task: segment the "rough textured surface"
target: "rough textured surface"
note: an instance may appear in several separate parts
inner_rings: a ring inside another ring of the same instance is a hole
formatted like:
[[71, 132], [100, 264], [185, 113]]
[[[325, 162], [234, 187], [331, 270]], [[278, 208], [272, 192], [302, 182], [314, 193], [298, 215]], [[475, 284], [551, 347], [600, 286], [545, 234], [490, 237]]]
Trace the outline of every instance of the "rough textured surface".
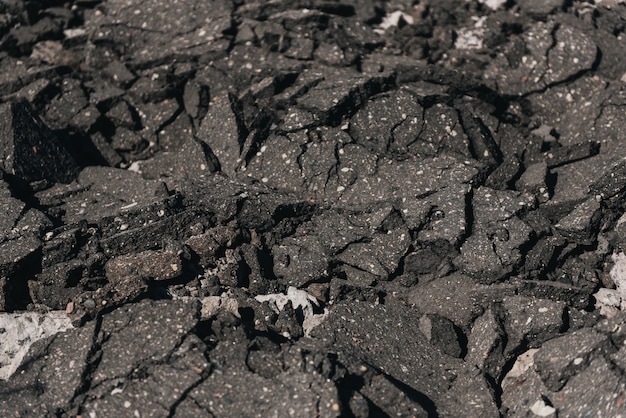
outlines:
[[626, 283], [625, 158], [626, 5], [619, 1], [320, 1], [274, 1], [57, 0], [45, 2], [0, 1], [0, 312], [0, 416], [303, 417], [453, 417], [620, 416], [626, 408]]

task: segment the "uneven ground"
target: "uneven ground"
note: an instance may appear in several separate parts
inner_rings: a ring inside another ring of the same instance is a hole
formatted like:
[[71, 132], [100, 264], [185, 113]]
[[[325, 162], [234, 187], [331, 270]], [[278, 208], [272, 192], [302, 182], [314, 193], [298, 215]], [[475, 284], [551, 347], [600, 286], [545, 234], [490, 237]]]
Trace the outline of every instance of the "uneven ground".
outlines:
[[1, 0], [0, 11], [0, 297], [0, 415], [4, 417], [378, 417], [626, 417], [626, 216], [626, 6], [620, 1], [376, 1], [110, 0], [40, 1]]

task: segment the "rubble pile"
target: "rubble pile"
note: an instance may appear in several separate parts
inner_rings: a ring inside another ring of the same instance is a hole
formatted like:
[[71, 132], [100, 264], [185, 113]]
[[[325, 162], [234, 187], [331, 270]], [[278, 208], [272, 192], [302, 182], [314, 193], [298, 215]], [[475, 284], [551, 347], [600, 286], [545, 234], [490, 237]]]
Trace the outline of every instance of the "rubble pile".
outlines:
[[0, 235], [0, 412], [6, 417], [238, 417], [242, 416], [347, 417], [404, 416], [427, 417], [618, 417], [626, 411], [626, 9], [623, 1], [348, 0], [246, 1], [85, 0], [4, 2], [0, 1]]

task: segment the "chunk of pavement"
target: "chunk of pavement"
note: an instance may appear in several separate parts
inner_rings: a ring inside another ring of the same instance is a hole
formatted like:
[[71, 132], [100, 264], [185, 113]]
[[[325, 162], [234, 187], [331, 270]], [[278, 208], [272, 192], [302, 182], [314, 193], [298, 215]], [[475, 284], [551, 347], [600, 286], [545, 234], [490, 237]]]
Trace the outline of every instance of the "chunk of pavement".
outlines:
[[47, 313], [24, 312], [22, 313], [0, 313], [0, 329], [4, 330], [2, 335], [3, 339], [3, 343], [0, 347], [0, 380], [7, 380], [17, 369], [28, 352], [32, 344], [38, 340], [50, 337], [60, 332], [73, 328], [70, 320], [64, 311], [52, 311]]
[[518, 157], [513, 154], [505, 154], [503, 162], [491, 172], [485, 182], [485, 186], [489, 187], [493, 189], [502, 190], [510, 188], [509, 184], [513, 182], [520, 172], [521, 165]]
[[190, 80], [185, 85], [183, 95], [183, 102], [186, 113], [195, 121], [198, 123], [202, 120], [208, 111], [210, 100], [210, 91], [209, 86], [196, 80]]
[[399, 227], [384, 233], [373, 234], [369, 242], [357, 242], [349, 244], [346, 249], [336, 256], [337, 260], [354, 267], [362, 271], [368, 272], [383, 280], [388, 280], [391, 275], [397, 270], [402, 258], [407, 252], [411, 243], [410, 235], [407, 229], [403, 227]]
[[[412, 230], [422, 227], [431, 208], [438, 209], [443, 216], [436, 216], [435, 222], [426, 228], [421, 240], [435, 240], [442, 237], [455, 245], [465, 233], [466, 221], [465, 210], [467, 193], [479, 172], [474, 162], [461, 162], [450, 156], [444, 154], [437, 157], [424, 159], [410, 158], [400, 161], [379, 158], [378, 171], [370, 175], [361, 175], [345, 188], [337, 202], [337, 207], [359, 208], [383, 201], [395, 203], [405, 219], [406, 226]], [[341, 170], [350, 170], [350, 166], [342, 164]]]
[[219, 171], [220, 167], [220, 163], [208, 145], [194, 138], [188, 138], [183, 144], [180, 150], [177, 151], [174, 165], [172, 168], [172, 175], [184, 175], [190, 177], [194, 177], [206, 175]]
[[21, 100], [0, 105], [0, 166], [6, 172], [29, 182], [41, 180], [67, 183], [74, 179], [78, 171], [78, 166], [53, 132], [47, 127], [34, 111], [28, 102]]
[[538, 347], [544, 342], [556, 336], [566, 328], [565, 317], [567, 305], [561, 301], [555, 301], [518, 296], [507, 296], [502, 299], [502, 305], [507, 315], [504, 325], [507, 337], [506, 351], [507, 355], [521, 347], [533, 348]]
[[511, 371], [506, 376], [503, 381], [502, 386], [504, 390], [502, 396], [502, 407], [507, 409], [508, 415], [513, 417], [532, 416], [547, 417], [554, 416], [555, 409], [551, 404], [552, 393], [544, 386], [542, 380], [533, 367], [534, 363], [533, 357], [537, 350], [532, 348], [518, 357]]
[[436, 314], [424, 314], [419, 320], [419, 329], [429, 342], [440, 349], [444, 353], [453, 357], [460, 357], [462, 350], [461, 346], [460, 346], [458, 334], [453, 322], [448, 319]]
[[567, 384], [570, 379], [592, 363], [597, 357], [607, 353], [611, 346], [610, 339], [605, 335], [591, 328], [583, 328], [550, 340], [544, 343], [534, 357], [535, 361], [535, 369], [548, 389], [554, 392], [558, 392]]
[[35, 275], [36, 280], [28, 280], [28, 286], [29, 294], [34, 304], [44, 305], [52, 309], [65, 309], [69, 301], [79, 295], [86, 287], [91, 288], [94, 284], [102, 281], [100, 274], [103, 258], [101, 254], [92, 255], [88, 255], [81, 251], [80, 255], [73, 259], [66, 261], [43, 267], [41, 272]]
[[208, 145], [219, 161], [222, 171], [227, 174], [232, 175], [240, 165], [241, 161], [241, 155], [248, 131], [244, 123], [243, 106], [240, 100], [234, 94], [229, 94], [212, 98], [208, 112], [202, 121], [199, 129], [197, 135], [200, 140]]
[[587, 286], [585, 287], [559, 281], [541, 279], [527, 279], [521, 280], [518, 278], [512, 278], [508, 281], [516, 287], [518, 293], [523, 296], [533, 297], [541, 299], [549, 299], [555, 301], [562, 301], [577, 309], [587, 309], [591, 301], [591, 294], [596, 288]]
[[407, 152], [408, 141], [396, 141], [395, 129], [409, 118], [418, 120], [415, 122], [421, 132], [423, 122], [422, 117], [424, 110], [418, 102], [416, 97], [405, 90], [396, 90], [377, 95], [370, 98], [364, 107], [359, 110], [351, 119], [349, 126], [349, 132], [356, 142], [368, 149], [378, 154], [384, 154], [390, 151]]
[[205, 374], [211, 367], [205, 352], [206, 346], [196, 335], [189, 335], [184, 338], [179, 346], [164, 348], [170, 350], [168, 360], [142, 366], [140, 376], [135, 376], [127, 382], [123, 390], [116, 390], [115, 384], [107, 382], [89, 392], [89, 397], [82, 402], [81, 409], [91, 415], [100, 416], [123, 416], [130, 411], [149, 412], [151, 416], [168, 416], [184, 398], [188, 391], [200, 382]]
[[593, 141], [588, 141], [582, 143], [562, 146], [543, 152], [542, 156], [548, 167], [548, 168], [552, 168], [567, 164], [591, 157], [598, 154], [600, 147], [600, 143]]
[[329, 260], [325, 254], [324, 250], [315, 236], [311, 235], [310, 236], [288, 237], [283, 240], [272, 248], [272, 254], [274, 261], [274, 273], [286, 284], [297, 287], [301, 287], [311, 282], [320, 280], [328, 274]]
[[242, 231], [235, 227], [230, 225], [218, 225], [201, 234], [194, 235], [185, 242], [190, 248], [199, 258], [200, 263], [204, 266], [214, 265], [217, 261], [217, 259], [223, 256], [227, 248], [233, 248], [238, 242], [242, 240]]
[[461, 401], [465, 396], [474, 399], [481, 411], [495, 412], [495, 404], [491, 395], [483, 396], [484, 385], [468, 385], [461, 388], [452, 384], [455, 379], [472, 373], [471, 367], [462, 360], [447, 355], [438, 350], [434, 350], [423, 334], [418, 332], [420, 312], [402, 305], [377, 305], [369, 302], [341, 301], [333, 306], [325, 320], [311, 332], [311, 336], [328, 344], [339, 356], [338, 360], [343, 364], [364, 363], [376, 370], [384, 370], [384, 374], [406, 393], [410, 391], [416, 395], [412, 398], [427, 411], [434, 411], [443, 416], [465, 415], [467, 403]]
[[548, 170], [547, 164], [545, 161], [529, 165], [524, 171], [519, 179], [516, 183], [517, 190], [524, 191], [536, 196], [538, 201], [541, 203], [545, 202], [549, 200], [550, 194], [546, 181]]
[[97, 222], [108, 216], [114, 216], [133, 208], [138, 207], [156, 200], [155, 196], [162, 186], [162, 182], [154, 180], [145, 180], [138, 173], [117, 168], [92, 166], [83, 169], [78, 176], [73, 193], [68, 194], [66, 188], [60, 187], [55, 187], [42, 191], [38, 196], [41, 203], [61, 207], [65, 222], [70, 223], [77, 222], [84, 219], [90, 222]]
[[0, 277], [8, 277], [10, 278], [15, 276], [18, 281], [23, 281], [24, 277], [20, 277], [16, 274], [28, 264], [41, 248], [41, 241], [36, 237], [28, 233], [27, 235], [19, 236], [14, 239], [4, 241], [0, 243]]
[[[467, 209], [467, 200], [471, 192], [471, 185], [467, 184], [452, 184], [441, 189], [437, 192], [421, 199], [405, 201], [402, 210], [403, 216], [409, 227], [418, 228], [418, 239], [424, 243], [433, 243], [443, 239], [453, 248], [457, 248], [467, 233], [468, 224]], [[421, 215], [424, 210], [429, 211], [427, 216]]]
[[485, 303], [501, 301], [507, 295], [514, 295], [516, 290], [512, 285], [498, 284], [489, 286], [476, 283], [471, 277], [457, 273], [447, 276], [438, 278], [413, 287], [409, 292], [407, 299], [418, 310], [426, 314], [430, 313], [439, 315], [449, 319], [465, 332], [469, 331], [473, 320], [483, 313]]
[[172, 204], [170, 199], [158, 200], [150, 205], [143, 206], [131, 211], [125, 211], [112, 218], [104, 218], [99, 224], [104, 233], [100, 242], [102, 250], [107, 256], [111, 256], [148, 250], [162, 249], [169, 242], [184, 241], [193, 235], [199, 224], [205, 227], [211, 224], [211, 219], [206, 212], [192, 208], [185, 210], [175, 204]]
[[535, 199], [532, 195], [504, 190], [494, 190], [483, 186], [475, 191], [473, 201], [474, 219], [473, 232], [461, 247], [461, 256], [454, 262], [478, 281], [485, 283], [492, 283], [514, 272], [524, 258], [520, 248], [530, 240], [533, 234], [533, 229], [518, 217], [519, 213], [534, 208]]
[[302, 173], [302, 168], [299, 161], [309, 140], [305, 132], [297, 132], [299, 133], [280, 135], [271, 135], [266, 140], [258, 152], [251, 159], [246, 168], [246, 174], [251, 177], [257, 179], [271, 187], [294, 192], [302, 192], [305, 188], [305, 179]]
[[[381, 373], [372, 377], [368, 385], [367, 382], [359, 389], [358, 393], [365, 397], [369, 403], [373, 403], [379, 411], [376, 411], [387, 416], [400, 416], [423, 417], [428, 416], [428, 412], [425, 408], [425, 405], [421, 405], [415, 397], [409, 395], [402, 385], [390, 376]], [[353, 399], [350, 406], [356, 406]]]
[[53, 129], [66, 129], [72, 119], [88, 106], [89, 103], [81, 81], [70, 77], [65, 77], [62, 81], [60, 94], [57, 95], [48, 103], [42, 116], [48, 126]]
[[507, 337], [500, 317], [493, 309], [489, 309], [475, 320], [470, 334], [468, 338], [467, 349], [467, 354], [465, 357], [465, 361], [474, 366], [491, 378], [498, 382], [506, 361], [504, 354], [505, 347], [507, 343]]
[[123, 255], [110, 259], [105, 265], [106, 275], [108, 279], [114, 281], [118, 278], [126, 276], [138, 276], [144, 279], [157, 281], [168, 280], [179, 276], [182, 272], [182, 262], [180, 256], [172, 251], [146, 251], [136, 254]]
[[103, 68], [103, 74], [109, 78], [114, 84], [122, 88], [128, 88], [137, 78], [137, 76], [131, 72], [128, 68], [123, 62], [115, 60], [111, 62]]
[[378, 93], [388, 90], [394, 83], [395, 74], [390, 72], [385, 73], [363, 74], [350, 70], [328, 67], [321, 70], [314, 70], [322, 80], [307, 91], [305, 95], [296, 100], [299, 107], [314, 114], [319, 123], [337, 127], [343, 118], [356, 112], [365, 102], [368, 98]]
[[[57, 333], [32, 345], [17, 372], [10, 378], [10, 387], [8, 382], [0, 381], [0, 391], [4, 394], [0, 399], [0, 409], [4, 411], [19, 411], [22, 416], [45, 416], [49, 411], [65, 409], [69, 409], [70, 404], [84, 383], [84, 374], [91, 360], [92, 349], [94, 342], [95, 322], [80, 328]], [[17, 384], [20, 390], [6, 390]]]
[[15, 233], [14, 228], [26, 207], [25, 203], [11, 196], [8, 184], [0, 179], [0, 211], [4, 214], [0, 219], [0, 241], [3, 241]]
[[367, 236], [371, 235], [371, 231], [367, 226], [355, 224], [351, 220], [349, 215], [331, 210], [327, 210], [312, 218], [310, 227], [316, 231], [321, 245], [329, 255], [334, 255], [342, 251], [351, 243], [357, 242]]
[[550, 398], [559, 416], [591, 416], [600, 410], [605, 417], [618, 416], [624, 412], [624, 403], [623, 398], [626, 393], [626, 384], [622, 373], [616, 370], [612, 363], [601, 357], [593, 357], [585, 369], [577, 373], [569, 379], [566, 385], [556, 394]]
[[[219, 373], [215, 372], [189, 392], [188, 396], [196, 402], [201, 408], [210, 412], [211, 416], [230, 417], [235, 418], [243, 415], [254, 417], [277, 416], [289, 417], [304, 416], [312, 416], [328, 418], [338, 417], [340, 412], [337, 389], [334, 385], [317, 373], [306, 373], [298, 371], [290, 372], [283, 372], [269, 379], [255, 373], [251, 373], [248, 368], [241, 369], [230, 367]], [[217, 392], [221, 394], [218, 399], [213, 395]]]
[[[124, 161], [123, 157], [117, 152], [107, 138], [99, 132], [95, 132], [89, 136], [89, 141], [81, 144], [90, 149], [89, 152], [91, 158], [103, 165], [107, 165], [111, 167], [117, 167]], [[116, 130], [116, 136], [121, 131], [125, 133], [127, 132], [132, 134], [132, 131], [122, 130]]]
[[626, 187], [626, 161], [622, 160], [619, 164], [609, 170], [604, 170], [601, 176], [594, 181], [590, 186], [590, 191], [596, 195], [600, 195], [604, 199], [608, 199], [622, 192]]
[[413, 123], [419, 131], [410, 130], [404, 134], [410, 134], [410, 138], [404, 139], [409, 141], [406, 145], [410, 153], [419, 157], [430, 156], [434, 157], [444, 152], [460, 159], [472, 158], [470, 141], [461, 121], [459, 110], [443, 103], [437, 103], [432, 106], [426, 108], [422, 117], [416, 120], [408, 118], [393, 132], [399, 134]]
[[139, 121], [139, 116], [135, 107], [130, 104], [127, 100], [120, 100], [106, 111], [106, 117], [112, 121], [115, 125], [116, 129], [122, 127], [133, 130], [139, 129], [141, 127]]
[[132, 371], [146, 362], [157, 363], [165, 362], [175, 351], [188, 333], [197, 323], [200, 313], [200, 304], [195, 301], [176, 300], [160, 301], [147, 300], [137, 303], [127, 304], [102, 316], [101, 332], [109, 336], [102, 344], [101, 349], [102, 356], [97, 368], [93, 371], [92, 380], [95, 384], [107, 382], [112, 386], [114, 378], [120, 378], [130, 375]]
[[[126, 45], [123, 56], [131, 67], [145, 67], [165, 62], [186, 61], [202, 56], [207, 59], [216, 58], [225, 54], [229, 43], [224, 37], [224, 32], [231, 28], [231, 16], [233, 5], [227, 1], [220, 1], [209, 4], [197, 5], [179, 5], [165, 4], [158, 0], [143, 1], [133, 0], [129, 2], [123, 1], [114, 1], [107, 4], [106, 13], [90, 14], [86, 24], [94, 29], [90, 41], [97, 47], [104, 45]], [[161, 45], [155, 49], [153, 45]]]
[[556, 175], [557, 180], [554, 189], [552, 199], [546, 204], [546, 209], [552, 209], [563, 216], [574, 208], [574, 206], [585, 200], [589, 197], [598, 195], [603, 199], [610, 199], [626, 187], [624, 176], [626, 172], [626, 163], [621, 156], [614, 153], [600, 154], [573, 164], [569, 164], [552, 169], [551, 172]]
[[589, 37], [581, 31], [571, 26], [552, 22], [537, 22], [521, 35], [528, 53], [523, 56], [518, 66], [513, 67], [503, 51], [498, 53], [494, 63], [484, 74], [484, 78], [495, 85], [500, 93], [510, 95], [521, 95], [535, 91], [540, 91], [546, 87], [565, 80], [584, 71], [592, 69], [598, 53], [597, 47]]
[[591, 196], [586, 200], [577, 205], [569, 214], [559, 220], [555, 227], [562, 235], [571, 240], [582, 243], [589, 243], [593, 241], [597, 233], [602, 214], [600, 202], [595, 196]]
[[[502, 404], [510, 416], [532, 416], [533, 410], [539, 412], [539, 405], [545, 405], [546, 401], [550, 402], [546, 397], [550, 392], [543, 384], [539, 376], [533, 368], [534, 362], [533, 356], [539, 350], [535, 349], [530, 349], [518, 356], [512, 368], [502, 380], [503, 395], [502, 393]], [[550, 416], [554, 411], [553, 407], [550, 411], [546, 410], [544, 416]]]

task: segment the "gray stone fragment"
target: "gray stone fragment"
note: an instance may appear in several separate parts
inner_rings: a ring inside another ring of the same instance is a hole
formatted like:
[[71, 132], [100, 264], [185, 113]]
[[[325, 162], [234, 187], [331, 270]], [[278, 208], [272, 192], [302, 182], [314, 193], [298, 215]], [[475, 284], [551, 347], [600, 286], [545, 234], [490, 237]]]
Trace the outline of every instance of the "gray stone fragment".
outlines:
[[315, 236], [298, 236], [300, 237], [286, 238], [272, 249], [272, 255], [274, 259], [274, 273], [281, 278], [284, 283], [297, 287], [301, 287], [311, 282], [316, 281], [328, 275], [328, 265], [329, 261], [325, 254], [323, 249]]
[[550, 196], [550, 192], [546, 182], [546, 177], [548, 173], [547, 164], [546, 162], [540, 162], [538, 163], [532, 164], [525, 169], [520, 178], [516, 183], [517, 189], [530, 193], [535, 195], [540, 203], [546, 202]]
[[[336, 388], [332, 384], [317, 373], [291, 372], [280, 373], [271, 379], [264, 378], [258, 374], [252, 373], [245, 368], [229, 367], [221, 373], [213, 373], [205, 380], [191, 391], [188, 396], [203, 409], [209, 412], [214, 416], [225, 417], [238, 417], [242, 415], [253, 417], [279, 416], [284, 417], [315, 416], [326, 418], [338, 417], [340, 410]], [[217, 398], [214, 393], [220, 393]]]
[[552, 150], [544, 152], [542, 155], [549, 169], [550, 168], [557, 167], [561, 165], [568, 164], [579, 160], [588, 158], [598, 154], [600, 143], [593, 141], [586, 142], [558, 147]]
[[394, 82], [394, 73], [360, 74], [349, 70], [325, 68], [321, 71], [316, 69], [323, 81], [314, 86], [302, 97], [297, 100], [298, 105], [303, 109], [311, 112], [319, 118], [320, 122], [333, 126], [338, 125], [344, 117], [354, 112], [363, 105], [367, 98], [390, 88]]
[[[231, 28], [231, 14], [233, 5], [226, 1], [222, 1], [200, 5], [180, 5], [166, 4], [158, 0], [151, 0], [147, 2], [139, 1], [126, 2], [117, 0], [106, 4], [106, 13], [90, 14], [87, 25], [94, 28], [90, 39], [97, 47], [111, 43], [126, 45], [123, 58], [132, 66], [144, 67], [165, 62], [184, 61], [203, 55], [216, 57], [224, 55], [228, 42], [224, 38], [224, 32]], [[111, 61], [117, 57], [109, 57]], [[154, 45], [161, 46], [156, 49]]]
[[175, 163], [172, 167], [172, 174], [177, 176], [196, 177], [208, 176], [220, 170], [220, 163], [215, 155], [207, 144], [189, 136], [187, 139], [182, 142], [182, 147], [176, 152]]
[[136, 75], [132, 73], [124, 63], [116, 60], [109, 63], [103, 70], [103, 74], [109, 78], [114, 84], [122, 88], [127, 88], [137, 79]]
[[210, 91], [209, 86], [195, 80], [191, 80], [185, 84], [183, 95], [183, 102], [185, 110], [190, 117], [199, 123], [205, 116], [208, 110], [210, 99]]
[[459, 357], [462, 351], [454, 324], [448, 319], [435, 314], [426, 314], [419, 319], [419, 329], [426, 337], [429, 342], [440, 349], [445, 353], [453, 357]]
[[406, 253], [410, 244], [410, 236], [408, 232], [405, 228], [398, 228], [387, 233], [382, 233], [374, 234], [368, 242], [348, 244], [348, 247], [337, 256], [337, 260], [341, 261], [360, 270], [370, 273], [386, 281], [389, 275], [395, 272], [399, 266], [400, 260]]
[[105, 265], [106, 276], [111, 282], [115, 282], [126, 276], [138, 276], [143, 279], [156, 281], [167, 280], [177, 277], [182, 273], [182, 263], [179, 255], [171, 251], [145, 251], [140, 253], [124, 255], [110, 259]]
[[[428, 411], [412, 396], [400, 385], [390, 377], [383, 374], [372, 377], [371, 382], [358, 391], [369, 401], [374, 404], [381, 412], [387, 416], [400, 416], [423, 417], [428, 416]], [[359, 409], [353, 400], [350, 406]]]
[[379, 155], [389, 152], [400, 154], [408, 151], [407, 146], [413, 141], [401, 140], [396, 130], [406, 119], [416, 119], [415, 123], [420, 134], [423, 122], [422, 118], [423, 109], [419, 104], [416, 97], [405, 90], [398, 90], [393, 92], [383, 93], [370, 98], [366, 105], [353, 116], [350, 122], [349, 134], [360, 144]]
[[545, 341], [550, 339], [562, 332], [566, 326], [565, 319], [566, 303], [559, 301], [555, 302], [550, 300], [532, 298], [521, 296], [508, 296], [502, 299], [502, 305], [507, 314], [506, 318], [505, 327], [507, 339], [506, 351], [508, 355], [519, 347], [528, 347], [532, 348], [537, 347]]
[[4, 104], [0, 108], [0, 166], [3, 170], [28, 182], [44, 180], [67, 183], [74, 179], [79, 169], [74, 160], [55, 135], [36, 114], [28, 103], [23, 100]]
[[408, 301], [413, 304], [420, 312], [437, 314], [449, 319], [463, 330], [468, 332], [472, 321], [483, 313], [485, 304], [501, 301], [503, 297], [513, 295], [516, 291], [514, 287], [509, 285], [493, 285], [489, 286], [476, 283], [471, 277], [456, 273], [448, 276], [435, 279], [412, 288], [407, 296]]
[[164, 362], [172, 355], [183, 340], [185, 335], [196, 325], [200, 314], [200, 304], [192, 301], [147, 301], [125, 305], [105, 315], [102, 320], [101, 331], [110, 336], [101, 347], [102, 356], [97, 368], [92, 375], [93, 385], [128, 376], [134, 370], [149, 361], [157, 363]]
[[568, 382], [570, 378], [578, 374], [581, 370], [590, 365], [594, 357], [605, 352], [610, 346], [610, 342], [607, 336], [589, 328], [584, 328], [551, 340], [543, 344], [540, 350], [535, 356], [535, 369], [548, 389], [555, 392], [560, 391]]
[[108, 382], [90, 392], [92, 396], [81, 405], [81, 409], [95, 415], [110, 416], [123, 416], [129, 413], [136, 415], [148, 413], [153, 417], [166, 417], [171, 415], [171, 411], [185, 396], [187, 391], [203, 380], [203, 374], [210, 370], [210, 365], [205, 356], [205, 345], [195, 334], [186, 337], [178, 347], [163, 347], [164, 350], [169, 350], [170, 360], [148, 365], [142, 365], [141, 377], [129, 379], [123, 390], [117, 390]]
[[[0, 398], [0, 410], [5, 411], [13, 411], [20, 416], [44, 416], [51, 411], [69, 409], [71, 402], [84, 384], [84, 374], [91, 361], [91, 353], [94, 340], [95, 324], [92, 323], [78, 329], [69, 330], [39, 341], [32, 345], [21, 366], [8, 383], [0, 381], [0, 392], [4, 393]], [[7, 390], [15, 385], [22, 390]]]
[[475, 192], [473, 200], [474, 221], [473, 232], [461, 247], [461, 256], [454, 262], [461, 268], [477, 280], [484, 283], [492, 283], [514, 272], [522, 261], [522, 254], [520, 248], [530, 240], [533, 234], [532, 228], [519, 218], [518, 214], [533, 208], [535, 201], [534, 196], [524, 193], [494, 190], [483, 186]]
[[[476, 410], [487, 411], [495, 411], [495, 403], [484, 385], [477, 385], [475, 381], [466, 381], [465, 376], [472, 376], [472, 369], [463, 361], [446, 355], [437, 350], [433, 350], [423, 334], [418, 332], [420, 312], [401, 305], [377, 305], [367, 302], [343, 301], [334, 305], [325, 321], [312, 331], [312, 336], [332, 345], [333, 349], [339, 354], [339, 360], [355, 363], [355, 359], [378, 371], [397, 386], [401, 387], [404, 393], [413, 393], [412, 399], [427, 411], [434, 411], [443, 416], [454, 416], [466, 414], [467, 409], [466, 401], [472, 400], [478, 405]], [[388, 407], [388, 401], [381, 399], [382, 406]]]
[[487, 81], [493, 83], [502, 94], [520, 95], [539, 90], [584, 71], [592, 68], [597, 54], [597, 47], [587, 35], [571, 26], [565, 25], [557, 25], [553, 22], [538, 22], [522, 35], [527, 52], [517, 67], [512, 67], [503, 52], [498, 54], [494, 65], [489, 67], [484, 76]]
[[581, 243], [588, 243], [594, 240], [598, 230], [602, 215], [600, 203], [595, 196], [591, 196], [586, 200], [578, 205], [566, 216], [560, 219], [554, 227], [568, 239]]
[[224, 173], [231, 175], [237, 170], [241, 163], [241, 154], [243, 150], [244, 142], [248, 134], [248, 131], [244, 124], [243, 116], [242, 103], [234, 95], [230, 94], [213, 98], [210, 104], [209, 109], [201, 124], [197, 134], [199, 139], [207, 144], [216, 156], [220, 163], [221, 169]]
[[465, 357], [465, 361], [474, 366], [491, 378], [498, 381], [506, 360], [504, 353], [506, 342], [506, 334], [501, 320], [493, 309], [488, 309], [485, 313], [475, 320], [470, 334], [468, 338], [467, 354]]
[[608, 417], [614, 416], [618, 417], [624, 413], [624, 397], [626, 393], [626, 382], [623, 374], [618, 372], [608, 361], [601, 357], [597, 357], [592, 359], [584, 370], [569, 379], [566, 386], [551, 398], [559, 416], [590, 416], [594, 415]]
[[626, 187], [626, 161], [622, 160], [615, 166], [608, 170], [603, 171], [602, 175], [593, 182], [590, 186], [590, 191], [596, 195], [600, 195], [604, 199], [608, 199], [623, 191]]

